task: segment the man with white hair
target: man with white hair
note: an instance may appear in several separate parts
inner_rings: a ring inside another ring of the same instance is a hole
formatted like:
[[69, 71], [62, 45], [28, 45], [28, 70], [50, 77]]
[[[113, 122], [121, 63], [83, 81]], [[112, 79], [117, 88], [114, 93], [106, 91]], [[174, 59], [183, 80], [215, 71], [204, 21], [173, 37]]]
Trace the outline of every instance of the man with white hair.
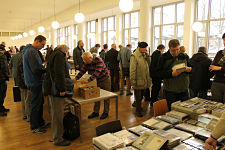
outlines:
[[[92, 75], [88, 80], [81, 81], [84, 83], [86, 83], [94, 80], [95, 79], [97, 80], [97, 84], [100, 88], [105, 90], [110, 91], [111, 85], [110, 75], [108, 70], [106, 66], [100, 57], [93, 56], [90, 52], [85, 52], [82, 54], [82, 58], [84, 62], [84, 64], [81, 69], [77, 76], [75, 77], [75, 81], [78, 80], [88, 71], [88, 73]], [[94, 108], [94, 112], [90, 115], [88, 117], [89, 119], [100, 116], [99, 115], [100, 106], [100, 102], [95, 102]], [[108, 117], [109, 107], [109, 100], [104, 100], [104, 110], [100, 118], [100, 119], [104, 119]]]

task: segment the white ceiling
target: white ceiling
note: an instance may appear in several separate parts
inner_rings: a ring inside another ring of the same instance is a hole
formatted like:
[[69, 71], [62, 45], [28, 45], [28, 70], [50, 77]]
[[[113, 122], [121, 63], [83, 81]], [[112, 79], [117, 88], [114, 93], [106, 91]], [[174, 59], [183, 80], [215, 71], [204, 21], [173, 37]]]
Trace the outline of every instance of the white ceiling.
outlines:
[[[0, 19], [0, 32], [5, 31], [13, 32], [14, 31], [22, 31], [26, 28], [31, 27], [31, 24], [35, 24], [40, 22], [40, 20], [44, 20], [50, 17], [54, 16], [54, 0], [1, 0]], [[56, 14], [57, 14], [70, 8], [74, 8], [74, 10], [78, 10], [78, 5], [79, 0], [55, 0], [55, 10]], [[81, 2], [83, 1], [85, 0], [81, 0]]]

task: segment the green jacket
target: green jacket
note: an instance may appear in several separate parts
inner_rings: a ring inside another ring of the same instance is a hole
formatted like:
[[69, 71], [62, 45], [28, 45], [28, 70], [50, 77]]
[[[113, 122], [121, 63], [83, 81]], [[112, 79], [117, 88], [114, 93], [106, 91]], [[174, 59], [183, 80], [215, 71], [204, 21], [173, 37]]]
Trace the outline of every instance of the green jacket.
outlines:
[[98, 54], [98, 49], [96, 47], [92, 47], [90, 50], [90, 53], [93, 54], [95, 53]]
[[143, 55], [139, 50], [139, 48], [131, 55], [130, 62], [130, 79], [131, 83], [135, 83], [137, 85], [133, 87], [135, 88], [133, 89], [145, 89], [151, 86], [151, 81], [149, 71], [150, 57], [148, 56]]
[[19, 52], [14, 55], [12, 57], [10, 61], [10, 68], [12, 68], [12, 74], [13, 78], [17, 78], [17, 68], [20, 55], [23, 55], [21, 54], [23, 53]]

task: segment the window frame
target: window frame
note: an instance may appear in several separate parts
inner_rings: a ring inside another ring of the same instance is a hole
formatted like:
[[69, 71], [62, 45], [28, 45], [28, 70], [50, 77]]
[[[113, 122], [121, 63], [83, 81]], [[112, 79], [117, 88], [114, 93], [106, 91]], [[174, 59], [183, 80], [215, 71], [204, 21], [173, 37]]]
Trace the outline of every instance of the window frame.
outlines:
[[[106, 17], [102, 18], [102, 28], [101, 26], [102, 30], [102, 43], [104, 44], [108, 44], [108, 47], [112, 46], [110, 44], [109, 46], [109, 41], [108, 32], [113, 31], [115, 35], [115, 37], [113, 41], [114, 45], [116, 42], [116, 16], [109, 16], [110, 17]], [[108, 26], [108, 22], [109, 18], [112, 18], [113, 17], [113, 30], [109, 30]], [[106, 18], [106, 26], [107, 28], [105, 32], [104, 30], [104, 25], [105, 25], [104, 21]], [[103, 38], [105, 38], [104, 35], [105, 33], [106, 35], [106, 39]], [[105, 41], [107, 42], [104, 42]]]
[[[97, 26], [96, 28], [97, 22], [96, 20], [90, 20], [91, 21], [87, 21], [86, 24], [86, 32], [87, 30], [86, 35], [86, 41], [87, 39], [86, 45], [86, 49], [89, 50], [92, 48], [92, 44], [91, 41], [88, 40], [91, 38], [87, 37], [90, 35], [88, 34], [93, 34], [95, 38], [95, 42], [96, 40], [96, 32]], [[94, 21], [95, 23], [95, 32], [92, 32], [91, 29], [91, 23]], [[90, 27], [88, 30], [88, 26], [90, 23]], [[95, 46], [95, 43], [94, 44]]]

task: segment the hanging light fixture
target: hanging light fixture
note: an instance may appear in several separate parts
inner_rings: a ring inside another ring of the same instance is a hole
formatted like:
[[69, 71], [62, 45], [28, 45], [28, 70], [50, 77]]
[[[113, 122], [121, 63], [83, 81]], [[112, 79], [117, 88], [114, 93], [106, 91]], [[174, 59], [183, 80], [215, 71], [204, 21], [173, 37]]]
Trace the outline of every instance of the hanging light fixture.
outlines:
[[29, 33], [31, 36], [35, 34], [35, 31], [34, 30], [30, 30]]
[[[43, 33], [45, 30], [44, 26], [39, 26], [38, 28], [38, 32]], [[40, 13], [40, 24], [42, 24], [41, 19], [41, 10]]]
[[18, 36], [15, 36], [14, 39], [18, 39]]
[[23, 36], [26, 37], [28, 36], [27, 32], [23, 32]]
[[55, 29], [59, 28], [59, 23], [60, 22], [56, 21], [55, 8], [55, 0], [54, 1], [54, 15], [55, 21], [51, 22], [53, 23], [51, 24], [53, 29]]
[[203, 27], [203, 24], [200, 22], [196, 22], [192, 25], [192, 29], [196, 32], [198, 32], [202, 31]]
[[12, 40], [15, 40], [15, 37], [11, 37]]
[[20, 33], [18, 36], [19, 39], [23, 37], [22, 36]]
[[38, 32], [43, 33], [45, 30], [46, 29], [42, 26], [39, 26], [38, 28]]
[[74, 15], [74, 20], [79, 23], [82, 23], [83, 22], [85, 18], [84, 14], [80, 12], [80, 0], [79, 1], [79, 12]]
[[132, 10], [133, 6], [133, 0], [120, 0], [119, 4], [119, 8], [124, 12], [128, 12]]

